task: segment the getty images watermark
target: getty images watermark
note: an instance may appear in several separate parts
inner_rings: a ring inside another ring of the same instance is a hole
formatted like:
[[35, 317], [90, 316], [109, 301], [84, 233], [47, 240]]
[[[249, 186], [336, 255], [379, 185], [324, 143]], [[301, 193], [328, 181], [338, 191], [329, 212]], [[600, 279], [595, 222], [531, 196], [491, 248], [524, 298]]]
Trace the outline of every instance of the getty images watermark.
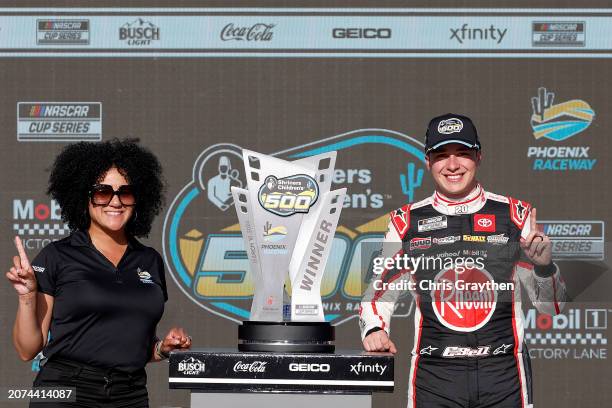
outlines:
[[[437, 291], [450, 292], [459, 291], [463, 292], [467, 291], [483, 293], [489, 293], [493, 291], [514, 291], [514, 282], [495, 282], [492, 277], [483, 279], [475, 279], [471, 273], [465, 274], [474, 270], [485, 271], [485, 258], [481, 256], [456, 256], [459, 254], [450, 252], [440, 254], [434, 257], [422, 254], [416, 258], [405, 254], [397, 254], [392, 257], [377, 257], [372, 260], [372, 272], [375, 276], [371, 283], [375, 291], [414, 291], [418, 289], [425, 291]], [[417, 281], [410, 279], [392, 279], [387, 272], [391, 272], [391, 276], [404, 275], [408, 273], [413, 276], [420, 270], [454, 271], [456, 279], [448, 279], [442, 276], [435, 280], [426, 279]], [[467, 279], [462, 279], [463, 274], [470, 275]]]

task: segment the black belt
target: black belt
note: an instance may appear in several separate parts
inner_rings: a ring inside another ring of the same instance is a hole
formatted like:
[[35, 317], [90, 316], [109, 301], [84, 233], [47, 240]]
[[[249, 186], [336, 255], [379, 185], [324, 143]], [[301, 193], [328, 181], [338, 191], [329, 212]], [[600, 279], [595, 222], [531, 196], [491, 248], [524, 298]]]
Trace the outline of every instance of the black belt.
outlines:
[[146, 372], [144, 368], [133, 372], [128, 372], [114, 368], [102, 368], [93, 366], [65, 358], [53, 357], [43, 364], [43, 367], [50, 367], [64, 371], [70, 371], [72, 378], [81, 378], [92, 381], [103, 383], [105, 388], [109, 387], [114, 383], [132, 383], [146, 376]]

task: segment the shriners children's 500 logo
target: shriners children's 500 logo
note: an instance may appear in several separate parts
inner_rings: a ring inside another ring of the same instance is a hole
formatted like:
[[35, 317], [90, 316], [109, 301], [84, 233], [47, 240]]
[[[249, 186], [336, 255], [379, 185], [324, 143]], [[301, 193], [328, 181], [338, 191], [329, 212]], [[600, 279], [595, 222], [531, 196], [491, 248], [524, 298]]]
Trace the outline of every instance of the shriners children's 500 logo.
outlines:
[[295, 175], [279, 179], [272, 175], [266, 178], [258, 193], [259, 203], [266, 210], [281, 216], [289, 216], [298, 213], [307, 213], [317, 200], [319, 192], [318, 186], [314, 179], [307, 175]]

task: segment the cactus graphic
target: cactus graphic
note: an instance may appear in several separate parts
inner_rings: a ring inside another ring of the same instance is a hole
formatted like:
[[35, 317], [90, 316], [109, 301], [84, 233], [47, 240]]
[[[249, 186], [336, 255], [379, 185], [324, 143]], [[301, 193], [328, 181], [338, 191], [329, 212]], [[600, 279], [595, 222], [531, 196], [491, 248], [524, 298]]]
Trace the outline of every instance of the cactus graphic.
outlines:
[[538, 96], [531, 99], [534, 114], [539, 116], [541, 121], [545, 120], [544, 119], [544, 115], [546, 110], [550, 108], [553, 104], [555, 94], [551, 92], [547, 92], [546, 88], [540, 87], [538, 90]]
[[264, 231], [265, 235], [268, 235], [270, 230], [272, 227], [271, 223], [270, 222], [266, 222], [265, 226], [264, 227]]
[[402, 192], [407, 196], [409, 202], [412, 202], [414, 197], [414, 190], [421, 186], [424, 172], [423, 169], [419, 169], [416, 172], [416, 165], [413, 163], [409, 163], [407, 166], [407, 175], [403, 174], [400, 174], [400, 180], [402, 188]]

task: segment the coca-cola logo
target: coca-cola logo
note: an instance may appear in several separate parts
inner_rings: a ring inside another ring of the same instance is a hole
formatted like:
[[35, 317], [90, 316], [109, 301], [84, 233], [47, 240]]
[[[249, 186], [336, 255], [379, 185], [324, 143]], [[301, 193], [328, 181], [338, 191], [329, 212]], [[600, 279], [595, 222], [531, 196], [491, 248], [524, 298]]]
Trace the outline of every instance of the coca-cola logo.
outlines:
[[261, 361], [255, 361], [248, 363], [239, 361], [234, 365], [233, 370], [235, 372], [239, 372], [260, 373], [264, 373], [266, 370], [266, 366], [267, 362]]
[[431, 291], [432, 307], [440, 322], [447, 327], [453, 330], [463, 332], [472, 332], [484, 326], [490, 319], [495, 311], [497, 299], [497, 292], [493, 289], [494, 283], [492, 276], [485, 269], [466, 269], [460, 273], [452, 269], [443, 270], [435, 278], [435, 289]]
[[232, 23], [228, 23], [222, 30], [220, 36], [222, 41], [229, 41], [233, 40], [242, 41], [272, 41], [273, 33], [272, 29], [275, 27], [275, 24], [258, 23], [251, 26], [237, 26]]

